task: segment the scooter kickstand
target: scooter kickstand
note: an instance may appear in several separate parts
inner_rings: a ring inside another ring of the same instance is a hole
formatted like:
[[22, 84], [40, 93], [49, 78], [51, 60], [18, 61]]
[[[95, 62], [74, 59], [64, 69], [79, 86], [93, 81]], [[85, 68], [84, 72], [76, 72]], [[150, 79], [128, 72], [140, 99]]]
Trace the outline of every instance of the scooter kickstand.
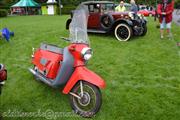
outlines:
[[70, 92], [71, 95], [79, 99], [80, 99], [82, 98], [74, 93]]

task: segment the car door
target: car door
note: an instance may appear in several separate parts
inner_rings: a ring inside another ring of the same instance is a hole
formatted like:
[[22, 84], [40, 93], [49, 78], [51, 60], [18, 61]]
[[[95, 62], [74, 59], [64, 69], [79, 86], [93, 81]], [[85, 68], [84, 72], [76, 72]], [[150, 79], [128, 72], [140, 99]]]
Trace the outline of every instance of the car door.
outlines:
[[88, 29], [98, 29], [100, 26], [100, 4], [89, 4], [88, 6], [89, 10], [89, 14], [88, 25]]

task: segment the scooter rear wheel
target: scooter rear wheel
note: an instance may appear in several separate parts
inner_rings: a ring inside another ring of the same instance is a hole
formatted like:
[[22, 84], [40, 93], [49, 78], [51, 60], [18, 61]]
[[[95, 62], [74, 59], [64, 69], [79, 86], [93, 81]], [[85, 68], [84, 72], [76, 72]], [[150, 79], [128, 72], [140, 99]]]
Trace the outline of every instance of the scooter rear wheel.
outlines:
[[75, 112], [76, 113], [83, 117], [93, 117], [100, 109], [102, 102], [102, 97], [101, 92], [98, 87], [87, 82], [81, 81], [83, 84], [83, 96], [81, 96], [81, 91], [80, 84], [80, 82], [77, 83], [73, 88], [71, 92], [81, 97], [81, 99], [79, 99], [76, 97], [72, 95], [70, 95], [70, 103], [72, 108]]

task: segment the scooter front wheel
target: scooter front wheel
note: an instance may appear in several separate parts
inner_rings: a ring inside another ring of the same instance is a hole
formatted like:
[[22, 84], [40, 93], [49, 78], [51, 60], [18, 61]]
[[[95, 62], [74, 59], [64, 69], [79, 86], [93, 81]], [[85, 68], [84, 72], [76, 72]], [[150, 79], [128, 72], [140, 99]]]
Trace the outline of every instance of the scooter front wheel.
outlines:
[[[101, 92], [98, 87], [87, 82], [81, 81], [79, 82], [75, 85], [71, 91], [71, 93], [76, 94], [74, 95], [70, 95], [70, 101], [72, 109], [76, 112], [74, 113], [76, 113], [83, 117], [93, 117], [100, 109], [102, 102], [102, 97]], [[79, 96], [80, 97], [76, 97], [75, 95]]]

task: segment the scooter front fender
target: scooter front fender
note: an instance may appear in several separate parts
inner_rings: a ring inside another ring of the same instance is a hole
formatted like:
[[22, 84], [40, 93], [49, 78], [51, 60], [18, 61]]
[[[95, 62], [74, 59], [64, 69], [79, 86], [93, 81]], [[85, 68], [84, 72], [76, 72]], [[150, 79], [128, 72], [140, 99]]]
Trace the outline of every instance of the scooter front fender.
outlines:
[[106, 85], [105, 84], [104, 80], [99, 76], [95, 73], [91, 71], [85, 67], [77, 67], [72, 75], [70, 79], [67, 83], [63, 90], [63, 91], [64, 94], [68, 94], [76, 83], [81, 80], [86, 81], [94, 85], [95, 85], [100, 88], [105, 88]]

